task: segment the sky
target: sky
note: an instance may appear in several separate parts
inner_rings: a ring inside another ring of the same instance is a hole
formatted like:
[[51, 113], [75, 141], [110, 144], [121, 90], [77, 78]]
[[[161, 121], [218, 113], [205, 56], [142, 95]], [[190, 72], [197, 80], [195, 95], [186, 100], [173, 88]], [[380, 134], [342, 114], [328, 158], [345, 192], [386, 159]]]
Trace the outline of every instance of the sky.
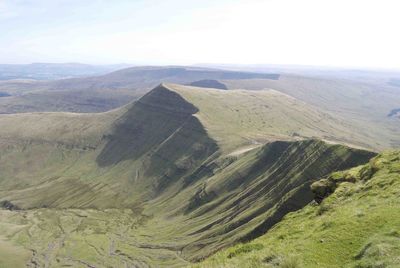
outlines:
[[114, 64], [119, 63], [160, 65], [208, 63], [223, 64], [285, 64], [400, 69], [400, 0], [394, 0], [185, 0], [4, 0], [0, 0], [0, 63], [63, 62], [77, 62], [95, 64]]

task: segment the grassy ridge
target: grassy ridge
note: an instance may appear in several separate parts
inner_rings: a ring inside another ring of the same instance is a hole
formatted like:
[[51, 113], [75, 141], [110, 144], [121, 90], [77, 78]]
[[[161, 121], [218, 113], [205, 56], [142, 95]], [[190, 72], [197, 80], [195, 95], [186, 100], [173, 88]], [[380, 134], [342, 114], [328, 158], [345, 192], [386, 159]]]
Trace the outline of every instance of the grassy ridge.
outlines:
[[223, 151], [232, 151], [240, 147], [254, 147], [258, 144], [278, 140], [298, 140], [306, 138], [316, 138], [336, 143], [348, 144], [353, 146], [378, 150], [385, 147], [376, 142], [376, 139], [367, 132], [361, 131], [340, 118], [292, 97], [275, 90], [252, 91], [248, 90], [230, 90], [226, 91], [183, 86], [171, 84], [164, 84], [168, 89], [176, 92], [189, 102], [194, 104], [199, 110], [196, 115], [208, 131], [209, 135], [215, 139]]
[[400, 148], [400, 140], [398, 134], [400, 130], [398, 121], [387, 117], [391, 110], [398, 108], [400, 101], [400, 97], [398, 93], [398, 88], [387, 84], [387, 79], [378, 79], [379, 75], [375, 74], [360, 79], [330, 78], [301, 76], [297, 75], [281, 75], [278, 80], [255, 79], [251, 80], [221, 81], [230, 89], [250, 89], [254, 90], [273, 89], [286, 94], [333, 115], [337, 118], [341, 118], [348, 123], [352, 125], [352, 129], [359, 133], [368, 133], [369, 138], [368, 143], [380, 150], [396, 148]]
[[[326, 132], [347, 133], [350, 129], [345, 129], [340, 122], [333, 120], [324, 120], [324, 115], [308, 108], [295, 100], [275, 92], [231, 92], [184, 87], [175, 85], [162, 85], [137, 102], [117, 110], [100, 114], [43, 113], [0, 116], [0, 137], [2, 149], [0, 161], [3, 167], [0, 171], [0, 183], [16, 191], [1, 195], [14, 200], [20, 207], [36, 207], [40, 205], [59, 207], [84, 207], [93, 206], [102, 208], [120, 206], [128, 207], [158, 194], [159, 189], [171, 186], [178, 177], [183, 180], [198, 168], [205, 165], [207, 158], [230, 153], [234, 157], [242, 152], [259, 146], [264, 142], [279, 139], [295, 140], [313, 136], [324, 138]], [[84, 195], [74, 204], [74, 197], [67, 201], [53, 200], [62, 197], [58, 191], [51, 190], [56, 184], [62, 185], [74, 193], [76, 188], [97, 187], [102, 189], [102, 196], [95, 193]], [[171, 188], [171, 193], [183, 187], [178, 183]], [[50, 199], [36, 191], [44, 192], [55, 197]], [[364, 140], [360, 137], [354, 141]], [[237, 114], [241, 119], [238, 123]]]

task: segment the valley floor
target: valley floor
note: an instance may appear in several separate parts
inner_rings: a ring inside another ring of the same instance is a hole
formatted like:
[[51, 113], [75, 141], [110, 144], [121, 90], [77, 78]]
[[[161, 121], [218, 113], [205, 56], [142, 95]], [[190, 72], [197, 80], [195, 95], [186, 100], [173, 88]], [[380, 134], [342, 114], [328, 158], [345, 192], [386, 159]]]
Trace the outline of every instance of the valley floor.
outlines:
[[[180, 252], [170, 244], [154, 244], [156, 234], [146, 233], [139, 227], [148, 219], [144, 216], [139, 214], [135, 215], [131, 210], [124, 210], [110, 209], [102, 211], [96, 210], [67, 209], [63, 210], [51, 209], [36, 209], [38, 210], [16, 211], [0, 210], [0, 216], [2, 220], [0, 224], [0, 238], [5, 238], [0, 240], [0, 267], [25, 267], [25, 263], [29, 267], [130, 267], [169, 266], [185, 266], [188, 262], [180, 257]], [[20, 258], [15, 258], [16, 254]]]

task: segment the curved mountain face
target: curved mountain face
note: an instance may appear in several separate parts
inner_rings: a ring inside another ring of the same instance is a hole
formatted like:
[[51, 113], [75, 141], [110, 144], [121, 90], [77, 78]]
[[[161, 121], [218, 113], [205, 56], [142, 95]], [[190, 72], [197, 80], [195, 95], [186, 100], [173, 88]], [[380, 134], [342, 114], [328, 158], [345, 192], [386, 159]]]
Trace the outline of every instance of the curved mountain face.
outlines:
[[[235, 102], [223, 101], [222, 106], [237, 102], [233, 93], [214, 95], [214, 91], [169, 85], [160, 85], [136, 102], [114, 111], [101, 114], [67, 114], [49, 113], [0, 116], [0, 203], [1, 209], [0, 232], [0, 252], [0, 264], [13, 252], [19, 252], [22, 261], [32, 266], [59, 267], [63, 266], [118, 267], [130, 266], [139, 267], [181, 266], [201, 259], [224, 247], [262, 235], [288, 213], [302, 208], [312, 200], [313, 196], [309, 186], [315, 180], [332, 172], [368, 162], [375, 154], [367, 151], [331, 144], [315, 139], [308, 139], [287, 135], [285, 141], [262, 138], [283, 135], [285, 123], [267, 116], [270, 128], [257, 124], [260, 116], [239, 105], [235, 111], [215, 114], [213, 108], [218, 99], [231, 99]], [[289, 109], [271, 105], [279, 100], [281, 104], [288, 102], [288, 97], [281, 94], [262, 93], [258, 99], [255, 92], [237, 92], [243, 101], [272, 99], [261, 113], [268, 111], [285, 115]], [[318, 111], [311, 109], [302, 120], [313, 120], [318, 117]], [[318, 130], [308, 125], [302, 133], [318, 133], [325, 125], [321, 123]], [[268, 128], [266, 137], [261, 135]], [[13, 263], [14, 268], [21, 263]]]
[[250, 243], [239, 245], [220, 252], [205, 262], [195, 267], [247, 267], [250, 262], [252, 267], [278, 266], [301, 267], [399, 267], [400, 241], [399, 231], [400, 221], [400, 203], [399, 199], [400, 189], [400, 151], [385, 152], [370, 160], [367, 164], [343, 171], [330, 174], [312, 185], [317, 203], [313, 203], [294, 213], [289, 214], [269, 232]]

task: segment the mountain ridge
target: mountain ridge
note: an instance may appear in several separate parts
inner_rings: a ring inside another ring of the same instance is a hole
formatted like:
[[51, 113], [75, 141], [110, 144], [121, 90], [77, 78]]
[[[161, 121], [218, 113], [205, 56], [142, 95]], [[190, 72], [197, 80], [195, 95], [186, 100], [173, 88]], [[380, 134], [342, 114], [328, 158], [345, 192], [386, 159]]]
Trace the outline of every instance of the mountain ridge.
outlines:
[[[21, 249], [34, 249], [35, 253], [26, 262], [47, 266], [77, 265], [76, 259], [94, 266], [118, 266], [121, 262], [138, 266], [181, 266], [194, 261], [198, 261], [221, 249], [241, 241], [260, 236], [287, 213], [301, 208], [312, 200], [312, 193], [308, 186], [320, 177], [331, 172], [367, 162], [375, 153], [336, 144], [329, 144], [311, 137], [295, 137], [288, 140], [267, 140], [248, 150], [233, 154], [244, 145], [248, 148], [249, 142], [242, 142], [242, 130], [232, 127], [237, 125], [237, 113], [242, 116], [243, 129], [247, 131], [262, 132], [255, 119], [264, 117], [245, 108], [247, 100], [259, 99], [265, 109], [266, 114], [286, 108], [280, 104], [297, 100], [276, 92], [228, 91], [183, 86], [163, 83], [137, 101], [111, 112], [96, 114], [44, 113], [0, 115], [0, 200], [5, 207], [21, 209], [3, 213], [5, 218], [0, 224], [0, 236], [6, 234], [7, 241]], [[231, 149], [221, 148], [221, 140], [226, 140], [238, 133], [240, 139], [231, 139]], [[270, 121], [275, 123], [270, 133], [280, 133], [282, 120]], [[214, 112], [227, 106], [233, 108], [224, 114]], [[10, 227], [21, 231], [7, 236]], [[214, 132], [222, 121], [222, 132]], [[39, 224], [47, 227], [40, 230]], [[58, 246], [49, 248], [49, 244]]]

